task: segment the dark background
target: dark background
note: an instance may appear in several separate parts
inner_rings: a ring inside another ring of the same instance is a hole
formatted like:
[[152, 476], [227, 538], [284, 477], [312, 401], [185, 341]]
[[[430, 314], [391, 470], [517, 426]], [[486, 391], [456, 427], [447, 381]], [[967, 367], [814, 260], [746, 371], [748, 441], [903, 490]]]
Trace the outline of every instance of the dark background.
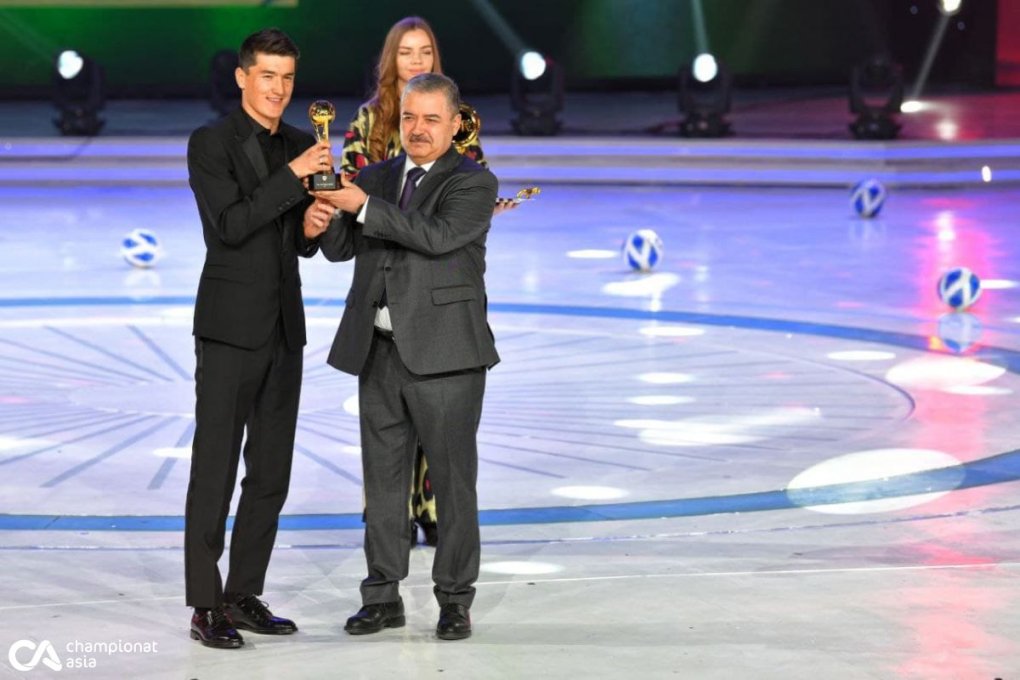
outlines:
[[[437, 31], [446, 72], [457, 80], [466, 94], [507, 92], [515, 55], [483, 17], [476, 0], [284, 0], [280, 3], [129, 2], [15, 2], [0, 0], [0, 95], [6, 99], [47, 98], [54, 54], [71, 46], [104, 65], [111, 97], [203, 97], [208, 94], [209, 64], [214, 51], [236, 47], [247, 34], [267, 26], [278, 26], [290, 34], [302, 49], [296, 96], [364, 96], [367, 76], [390, 24], [406, 15], [424, 16]], [[732, 68], [737, 86], [754, 87], [846, 84], [851, 66], [884, 51], [903, 64], [908, 81], [917, 73], [939, 17], [935, 0], [702, 0], [709, 49]], [[675, 89], [677, 68], [698, 53], [691, 0], [490, 0], [524, 43], [557, 59], [563, 65], [568, 91]], [[962, 11], [951, 20], [929, 78], [930, 87], [949, 89], [987, 89], [995, 84], [997, 25], [1000, 4], [1015, 0], [964, 0]]]

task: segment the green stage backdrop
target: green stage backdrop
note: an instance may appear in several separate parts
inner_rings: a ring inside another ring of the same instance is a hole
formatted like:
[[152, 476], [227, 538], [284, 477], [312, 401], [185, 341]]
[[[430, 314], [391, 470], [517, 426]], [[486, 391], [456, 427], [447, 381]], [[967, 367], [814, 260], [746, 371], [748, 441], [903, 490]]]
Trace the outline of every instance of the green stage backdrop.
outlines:
[[[703, 44], [728, 63], [741, 84], [799, 84], [845, 83], [850, 66], [885, 48], [905, 64], [908, 74], [917, 69], [936, 18], [933, 0], [651, 0], [209, 0], [108, 0], [102, 1], [0, 0], [0, 96], [40, 96], [47, 92], [54, 53], [71, 46], [104, 64], [112, 96], [203, 96], [207, 91], [209, 61], [216, 50], [236, 47], [244, 36], [262, 27], [277, 26], [288, 32], [302, 48], [297, 95], [363, 94], [368, 73], [388, 27], [399, 18], [413, 13], [426, 17], [437, 31], [446, 69], [467, 92], [498, 92], [508, 90], [515, 40], [498, 34], [484, 16], [484, 5], [493, 7], [521, 42], [560, 59], [570, 89], [672, 86], [680, 64], [689, 61]], [[933, 80], [979, 84], [992, 81], [994, 66], [994, 2], [969, 2], [951, 28], [933, 70]], [[697, 6], [703, 9], [705, 31], [695, 31]]]

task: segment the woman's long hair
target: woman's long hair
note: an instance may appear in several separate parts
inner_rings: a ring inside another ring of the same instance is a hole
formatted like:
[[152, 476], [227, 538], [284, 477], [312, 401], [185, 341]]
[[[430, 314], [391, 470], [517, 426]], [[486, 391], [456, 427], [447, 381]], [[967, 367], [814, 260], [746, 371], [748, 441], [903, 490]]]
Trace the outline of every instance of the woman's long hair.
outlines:
[[442, 73], [439, 49], [434, 33], [428, 23], [420, 17], [410, 16], [402, 19], [392, 26], [386, 37], [376, 70], [376, 86], [367, 104], [374, 110], [376, 117], [368, 139], [368, 149], [371, 163], [384, 160], [388, 141], [399, 125], [399, 108], [400, 92], [398, 88], [397, 57], [401, 39], [408, 32], [414, 30], [422, 30], [428, 35], [433, 47], [433, 73]]

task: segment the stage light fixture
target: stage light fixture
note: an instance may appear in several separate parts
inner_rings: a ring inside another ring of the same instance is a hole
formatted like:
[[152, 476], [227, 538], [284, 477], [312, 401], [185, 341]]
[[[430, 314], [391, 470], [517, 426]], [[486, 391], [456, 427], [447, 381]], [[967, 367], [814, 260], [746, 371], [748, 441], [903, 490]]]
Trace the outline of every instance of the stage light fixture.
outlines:
[[518, 61], [519, 68], [522, 76], [528, 80], [535, 80], [541, 77], [545, 73], [547, 65], [545, 58], [538, 52], [530, 50], [522, 53]]
[[962, 0], [938, 0], [938, 7], [940, 12], [945, 15], [953, 15], [960, 11], [962, 4]]
[[687, 137], [721, 137], [731, 133], [731, 124], [727, 121], [726, 114], [730, 111], [732, 91], [732, 77], [727, 67], [710, 54], [704, 53], [698, 55], [691, 63], [680, 68], [678, 78], [679, 86], [678, 109], [684, 117], [680, 124], [680, 134]]
[[106, 102], [105, 77], [102, 67], [92, 59], [74, 50], [63, 50], [56, 56], [52, 75], [53, 101], [60, 113], [59, 118], [54, 119], [54, 123], [62, 135], [85, 136], [93, 136], [99, 133], [106, 121], [98, 117]]
[[853, 68], [851, 76], [849, 99], [850, 112], [858, 116], [848, 126], [855, 139], [893, 139], [897, 137], [901, 126], [897, 118], [903, 104], [904, 88], [902, 68], [884, 57], [876, 57], [866, 63]]
[[218, 51], [213, 55], [210, 65], [210, 105], [221, 117], [227, 115], [237, 108], [239, 103], [239, 89], [236, 82], [235, 73], [239, 63], [238, 53], [233, 50], [224, 49]]
[[698, 55], [692, 63], [692, 73], [695, 79], [700, 82], [705, 83], [709, 82], [718, 75], [718, 64], [713, 55], [706, 53]]
[[564, 97], [563, 71], [557, 62], [533, 51], [523, 51], [519, 57], [513, 73], [511, 88], [511, 106], [517, 115], [510, 123], [517, 134], [527, 136], [549, 136], [557, 134], [562, 126], [557, 116], [563, 109]]

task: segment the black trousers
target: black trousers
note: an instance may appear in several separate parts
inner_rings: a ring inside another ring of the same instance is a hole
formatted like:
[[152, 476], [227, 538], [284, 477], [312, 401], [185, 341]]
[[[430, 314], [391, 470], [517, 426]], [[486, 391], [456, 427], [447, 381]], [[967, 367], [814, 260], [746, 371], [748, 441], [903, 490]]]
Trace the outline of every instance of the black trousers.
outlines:
[[[268, 342], [254, 351], [196, 337], [196, 422], [185, 514], [185, 573], [187, 605], [194, 607], [213, 607], [223, 602], [223, 592], [261, 594], [278, 526], [278, 520], [288, 492], [300, 392], [303, 351], [288, 349], [279, 328]], [[247, 434], [243, 455], [246, 469], [232, 532], [228, 576], [225, 589], [217, 564], [224, 550], [226, 523], [239, 465], [242, 439]]]
[[432, 573], [435, 595], [440, 604], [453, 603], [472, 605], [480, 562], [480, 540], [476, 486], [478, 462], [476, 436], [481, 415], [486, 375], [483, 368], [429, 376], [414, 375], [403, 365], [395, 342], [376, 335], [359, 382], [359, 402], [366, 511], [365, 548], [368, 575], [360, 587], [364, 605], [395, 601], [399, 596], [397, 583], [408, 575], [411, 544], [411, 527], [408, 521], [408, 493], [419, 438], [428, 456], [430, 478], [438, 512], [441, 516]]

